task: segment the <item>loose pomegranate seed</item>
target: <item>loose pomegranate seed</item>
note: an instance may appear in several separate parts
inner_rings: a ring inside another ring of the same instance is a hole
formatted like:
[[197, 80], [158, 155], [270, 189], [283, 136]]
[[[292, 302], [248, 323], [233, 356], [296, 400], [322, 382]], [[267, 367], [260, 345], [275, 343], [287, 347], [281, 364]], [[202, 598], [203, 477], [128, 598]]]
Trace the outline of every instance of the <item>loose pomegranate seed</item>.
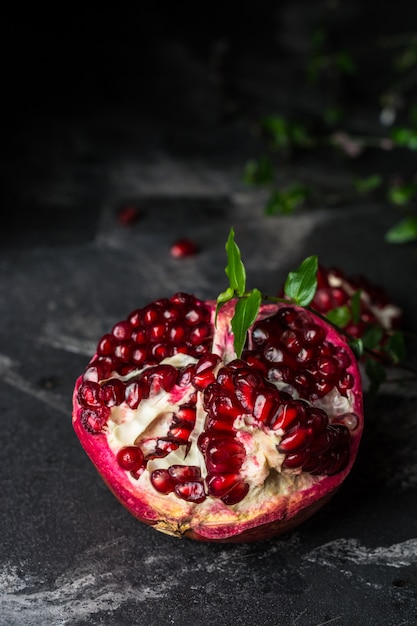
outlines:
[[139, 220], [140, 213], [139, 209], [135, 205], [127, 204], [119, 209], [117, 212], [117, 218], [118, 222], [124, 226], [131, 226]]
[[170, 251], [172, 256], [176, 258], [181, 258], [190, 256], [194, 256], [198, 251], [198, 248], [194, 241], [190, 239], [180, 239], [173, 244]]

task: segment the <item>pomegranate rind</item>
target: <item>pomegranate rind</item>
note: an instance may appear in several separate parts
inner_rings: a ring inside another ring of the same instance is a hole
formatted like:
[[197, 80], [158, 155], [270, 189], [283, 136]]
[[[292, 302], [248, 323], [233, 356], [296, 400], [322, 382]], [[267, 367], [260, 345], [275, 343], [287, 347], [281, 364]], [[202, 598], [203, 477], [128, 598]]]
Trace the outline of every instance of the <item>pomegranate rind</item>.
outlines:
[[[355, 386], [350, 392], [351, 409], [358, 418], [358, 425], [351, 433], [349, 459], [344, 469], [331, 477], [326, 475], [316, 477], [305, 487], [287, 494], [277, 494], [267, 499], [257, 500], [255, 506], [247, 508], [236, 506], [227, 506], [222, 501], [209, 498], [202, 504], [189, 503], [179, 499], [173, 494], [162, 496], [150, 487], [147, 470], [136, 482], [115, 461], [115, 453], [109, 446], [105, 432], [93, 435], [86, 430], [80, 420], [81, 407], [78, 401], [78, 389], [82, 382], [82, 375], [76, 382], [73, 398], [73, 426], [82, 446], [104, 481], [117, 499], [140, 521], [170, 535], [204, 541], [227, 542], [244, 542], [264, 539], [291, 531], [309, 518], [327, 503], [349, 474], [357, 455], [363, 428], [363, 411], [359, 369], [346, 341], [332, 326], [311, 314], [317, 324], [325, 328], [328, 340], [345, 349], [351, 357], [351, 364], [347, 370], [354, 376]], [[234, 308], [232, 303], [225, 306], [218, 324], [224, 329], [230, 328], [230, 321]], [[262, 306], [257, 320], [272, 316], [284, 304]], [[232, 349], [227, 355], [226, 361], [232, 360], [234, 355]], [[209, 302], [212, 307], [214, 312], [215, 303]], [[219, 346], [213, 345], [213, 352]]]

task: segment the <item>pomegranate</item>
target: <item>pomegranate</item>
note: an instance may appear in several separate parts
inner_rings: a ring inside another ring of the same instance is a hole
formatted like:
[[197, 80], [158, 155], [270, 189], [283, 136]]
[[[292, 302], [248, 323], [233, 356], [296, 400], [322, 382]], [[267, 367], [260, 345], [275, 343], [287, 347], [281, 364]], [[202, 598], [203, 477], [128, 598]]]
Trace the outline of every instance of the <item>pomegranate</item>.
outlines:
[[325, 314], [331, 310], [346, 305], [351, 308], [353, 294], [360, 292], [358, 320], [351, 320], [345, 328], [345, 331], [355, 338], [363, 337], [367, 329], [375, 325], [380, 325], [385, 332], [399, 327], [403, 312], [395, 305], [390, 302], [388, 294], [382, 287], [373, 284], [364, 276], [348, 277], [338, 268], [329, 268], [319, 267], [317, 278], [317, 289], [311, 306], [320, 313]]
[[170, 251], [172, 257], [177, 258], [181, 258], [193, 256], [197, 254], [199, 250], [197, 245], [194, 241], [190, 239], [185, 238], [175, 241], [172, 245]]
[[331, 326], [303, 308], [283, 303], [263, 304], [249, 331], [241, 358], [236, 357], [231, 326], [236, 300], [226, 303], [215, 318], [216, 302], [199, 300], [192, 295], [179, 293], [133, 311], [99, 340], [96, 353], [76, 383], [73, 399], [73, 425], [83, 447], [112, 492], [135, 517], [164, 533], [207, 541], [252, 541], [292, 530], [323, 506], [347, 476], [356, 456], [363, 428], [362, 395], [356, 361], [344, 338]]

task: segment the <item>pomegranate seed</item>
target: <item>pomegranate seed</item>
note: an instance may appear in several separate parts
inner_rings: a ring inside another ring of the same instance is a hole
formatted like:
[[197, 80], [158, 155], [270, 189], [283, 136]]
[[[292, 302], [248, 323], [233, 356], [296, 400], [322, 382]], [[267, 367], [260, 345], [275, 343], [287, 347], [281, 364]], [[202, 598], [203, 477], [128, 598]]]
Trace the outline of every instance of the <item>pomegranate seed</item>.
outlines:
[[199, 503], [203, 502], [206, 498], [206, 494], [202, 482], [198, 481], [187, 481], [189, 482], [180, 483], [175, 486], [174, 490], [177, 496], [186, 501], [195, 503]]
[[317, 325], [313, 324], [309, 324], [301, 330], [303, 342], [309, 345], [317, 345], [322, 342], [325, 338], [325, 332], [323, 328]]
[[240, 482], [230, 491], [224, 496], [220, 499], [227, 505], [233, 505], [238, 503], [243, 500], [246, 496], [249, 490], [249, 484], [244, 482]]
[[[145, 454], [145, 458], [148, 460], [165, 457], [172, 452], [178, 449], [179, 444], [170, 438], [159, 438], [155, 440], [147, 441], [147, 448]], [[153, 446], [148, 444], [153, 443]]]
[[154, 488], [159, 492], [165, 494], [171, 493], [175, 487], [176, 481], [172, 478], [167, 469], [157, 469], [152, 472], [150, 476], [150, 480]]
[[269, 339], [269, 330], [270, 326], [267, 321], [266, 321], [256, 324], [252, 332], [252, 338], [254, 342], [257, 346], [261, 346], [265, 344]]
[[308, 449], [294, 454], [290, 454], [286, 456], [282, 465], [283, 469], [294, 469], [302, 467], [309, 459], [310, 449]]
[[169, 432], [170, 437], [177, 443], [180, 445], [182, 445], [188, 442], [190, 434], [190, 430], [184, 426], [181, 427], [174, 425], [170, 427]]
[[196, 409], [195, 405], [187, 404], [183, 404], [185, 405], [181, 405], [175, 415], [178, 422], [183, 423], [188, 425], [191, 430], [194, 427], [196, 418]]
[[290, 431], [283, 436], [280, 443], [277, 447], [278, 451], [282, 453], [289, 453], [293, 454], [301, 451], [307, 447], [312, 442], [313, 438], [313, 432], [311, 428], [304, 428], [300, 427], [292, 431]]
[[267, 388], [258, 393], [255, 401], [253, 411], [253, 415], [259, 422], [266, 423], [268, 420], [270, 415], [275, 411], [277, 407], [280, 404], [281, 398], [280, 394], [277, 389]]
[[180, 239], [173, 244], [170, 251], [172, 256], [176, 258], [181, 258], [190, 256], [194, 256], [198, 252], [198, 248], [194, 241], [190, 239]]
[[207, 430], [214, 430], [217, 434], [221, 433], [225, 433], [227, 435], [236, 433], [233, 426], [233, 422], [226, 419], [220, 419], [213, 417], [208, 417], [206, 427]]
[[78, 393], [78, 399], [80, 404], [86, 408], [91, 407], [98, 407], [102, 405], [101, 388], [98, 383], [92, 381], [88, 381], [83, 383], [79, 388]]
[[324, 378], [334, 378], [339, 374], [339, 369], [337, 361], [334, 357], [329, 356], [327, 357], [319, 357], [316, 362], [316, 364], [318, 375]]
[[141, 322], [146, 326], [152, 325], [158, 322], [163, 321], [163, 316], [159, 307], [154, 303], [149, 305], [142, 310]]
[[119, 359], [124, 362], [130, 362], [132, 355], [132, 351], [133, 345], [131, 341], [127, 342], [120, 343], [115, 346], [114, 353], [115, 357]]
[[205, 339], [211, 336], [211, 329], [208, 323], [203, 322], [194, 327], [191, 331], [189, 335], [189, 342], [194, 346], [198, 344]]
[[149, 397], [149, 389], [144, 381], [134, 381], [127, 384], [125, 390], [125, 400], [128, 405], [131, 409], [136, 409], [141, 401]]
[[234, 420], [238, 416], [242, 415], [242, 409], [232, 397], [225, 395], [219, 396], [215, 395], [210, 403], [209, 408], [210, 415], [217, 418], [222, 418], [228, 420]]
[[140, 215], [139, 209], [135, 205], [127, 204], [119, 209], [117, 212], [117, 218], [118, 222], [124, 226], [131, 226], [136, 223]]
[[307, 405], [302, 401], [293, 400], [294, 401], [283, 404], [279, 407], [274, 415], [272, 415], [269, 421], [268, 426], [274, 430], [282, 429], [285, 430], [295, 425], [296, 423], [301, 424], [305, 421], [305, 414]]
[[307, 427], [311, 427], [314, 433], [318, 433], [325, 429], [328, 424], [328, 417], [325, 411], [321, 409], [314, 407], [308, 407], [306, 410], [306, 415], [305, 424]]
[[101, 389], [101, 393], [104, 405], [108, 407], [119, 405], [124, 401], [125, 397], [125, 384], [118, 379], [113, 379], [103, 384]]
[[118, 463], [123, 470], [137, 472], [140, 468], [144, 467], [145, 462], [143, 453], [141, 449], [137, 446], [128, 446], [119, 450], [116, 457]]
[[186, 340], [188, 336], [188, 329], [182, 324], [177, 323], [167, 327], [167, 335], [170, 341], [177, 344], [182, 342]]
[[206, 457], [206, 464], [209, 472], [215, 472], [220, 473], [234, 471], [240, 468], [246, 456], [244, 447], [239, 441], [231, 439], [213, 439], [207, 444]]
[[302, 346], [301, 338], [299, 332], [292, 330], [286, 330], [281, 336], [281, 343], [289, 352], [294, 354], [299, 352]]
[[98, 382], [105, 378], [107, 378], [111, 371], [111, 364], [103, 361], [96, 361], [90, 364], [86, 369], [83, 375], [83, 380], [85, 381]]
[[167, 364], [163, 364], [146, 370], [142, 378], [148, 382], [152, 395], [157, 395], [162, 390], [169, 392], [175, 386], [177, 379], [177, 371], [175, 367]]
[[292, 376], [291, 371], [289, 367], [284, 365], [277, 365], [268, 370], [268, 380], [272, 382], [282, 381], [287, 383], [291, 383]]
[[192, 325], [196, 325], [201, 323], [210, 321], [210, 313], [206, 307], [199, 306], [195, 306], [186, 312], [185, 319]]
[[100, 434], [103, 430], [110, 415], [110, 409], [102, 406], [103, 407], [81, 409], [80, 419], [83, 426], [87, 431], [94, 435]]
[[208, 474], [206, 479], [207, 483], [207, 488], [209, 495], [220, 498], [223, 497], [239, 484], [242, 480], [239, 473], [229, 473], [227, 474]]
[[129, 321], [122, 321], [116, 324], [115, 324], [111, 332], [114, 337], [119, 341], [125, 341], [131, 338], [132, 331], [132, 327]]
[[215, 376], [213, 372], [214, 367], [219, 364], [220, 360], [221, 360], [219, 356], [214, 354], [209, 354], [202, 357], [198, 362], [195, 367], [195, 373], [192, 379], [192, 383], [197, 389], [201, 390], [205, 389], [208, 385], [212, 383], [216, 380]]
[[168, 468], [169, 475], [176, 481], [183, 482], [195, 479], [201, 478], [201, 472], [200, 467], [196, 466], [173, 465]]
[[236, 396], [243, 408], [248, 412], [252, 412], [256, 396], [257, 389], [262, 386], [262, 379], [260, 375], [245, 368], [245, 369], [235, 375], [234, 380], [236, 387]]
[[285, 357], [283, 350], [276, 346], [269, 344], [267, 344], [264, 350], [264, 355], [266, 360], [271, 363], [284, 363]]
[[105, 334], [98, 343], [97, 352], [100, 355], [113, 355], [115, 346], [116, 345], [115, 338], [112, 334]]

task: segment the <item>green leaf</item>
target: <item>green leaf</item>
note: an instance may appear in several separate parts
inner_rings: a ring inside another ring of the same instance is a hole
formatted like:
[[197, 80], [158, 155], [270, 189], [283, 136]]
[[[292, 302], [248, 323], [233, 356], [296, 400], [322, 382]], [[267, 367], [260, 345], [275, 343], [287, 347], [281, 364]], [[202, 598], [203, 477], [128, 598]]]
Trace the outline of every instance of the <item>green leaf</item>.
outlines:
[[274, 168], [269, 158], [265, 155], [256, 160], [251, 160], [246, 163], [243, 174], [243, 181], [248, 185], [261, 186], [265, 186], [271, 183], [274, 179]]
[[308, 306], [313, 299], [317, 288], [317, 282], [318, 260], [317, 256], [309, 256], [300, 265], [296, 271], [289, 273], [284, 286], [284, 294], [296, 304], [303, 307]]
[[393, 129], [391, 134], [391, 138], [396, 145], [398, 146], [407, 148], [411, 150], [417, 150], [417, 130], [410, 128], [405, 127], [403, 128], [399, 128]]
[[360, 320], [361, 312], [361, 294], [362, 294], [361, 290], [359, 290], [355, 292], [351, 298], [351, 309], [352, 321], [354, 324], [358, 324]]
[[335, 57], [335, 63], [340, 71], [346, 74], [354, 74], [356, 71], [356, 66], [352, 56], [349, 52], [345, 51], [340, 51], [342, 52], [337, 53]]
[[370, 382], [370, 393], [375, 394], [378, 390], [380, 386], [386, 379], [386, 372], [383, 366], [377, 361], [371, 358], [368, 358], [365, 363], [365, 370]]
[[248, 293], [248, 295], [238, 300], [236, 304], [234, 315], [231, 322], [232, 329], [234, 336], [234, 347], [237, 357], [240, 358], [246, 339], [247, 331], [254, 322], [256, 318], [262, 299], [262, 295], [258, 289], [254, 289]]
[[416, 240], [417, 238], [417, 216], [413, 215], [414, 216], [409, 216], [403, 219], [395, 225], [386, 233], [385, 238], [387, 242], [394, 243], [404, 243]]
[[363, 354], [363, 344], [362, 339], [358, 338], [353, 338], [349, 341], [349, 345], [355, 356], [358, 361], [362, 356]]
[[351, 319], [351, 311], [347, 305], [342, 305], [344, 306], [337, 307], [329, 311], [326, 315], [327, 319], [333, 324], [341, 328], [345, 328]]
[[[229, 279], [230, 287], [235, 295], [239, 297], [245, 293], [246, 287], [246, 273], [245, 268], [241, 259], [240, 249], [235, 242], [234, 237], [234, 230], [232, 226], [225, 248], [227, 255], [228, 261], [225, 272]], [[227, 289], [225, 293], [230, 293]]]
[[364, 348], [372, 350], [380, 346], [381, 339], [382, 339], [384, 332], [382, 327], [378, 325], [373, 325], [368, 327], [364, 333], [362, 338], [363, 342]]
[[394, 204], [402, 206], [406, 204], [416, 195], [417, 191], [417, 185], [412, 183], [405, 183], [403, 184], [393, 185], [389, 187], [387, 193], [389, 201]]
[[261, 126], [263, 129], [269, 136], [272, 142], [272, 147], [281, 149], [287, 147], [290, 142], [290, 124], [284, 117], [276, 115], [265, 116], [261, 121]]
[[356, 179], [354, 182], [354, 185], [358, 193], [367, 193], [376, 189], [382, 185], [382, 178], [379, 174], [375, 174], [368, 177]]
[[228, 287], [225, 291], [219, 294], [217, 298], [217, 304], [215, 314], [215, 325], [216, 325], [218, 313], [223, 305], [234, 297], [234, 290], [230, 287]]
[[405, 345], [404, 336], [401, 331], [395, 331], [389, 338], [387, 342], [384, 347], [384, 351], [390, 356], [394, 364], [398, 364], [404, 361], [406, 357], [406, 349]]
[[265, 206], [265, 212], [268, 215], [283, 214], [292, 214], [299, 206], [303, 204], [307, 197], [308, 193], [308, 189], [301, 185], [296, 184], [285, 190], [275, 190], [270, 195]]

